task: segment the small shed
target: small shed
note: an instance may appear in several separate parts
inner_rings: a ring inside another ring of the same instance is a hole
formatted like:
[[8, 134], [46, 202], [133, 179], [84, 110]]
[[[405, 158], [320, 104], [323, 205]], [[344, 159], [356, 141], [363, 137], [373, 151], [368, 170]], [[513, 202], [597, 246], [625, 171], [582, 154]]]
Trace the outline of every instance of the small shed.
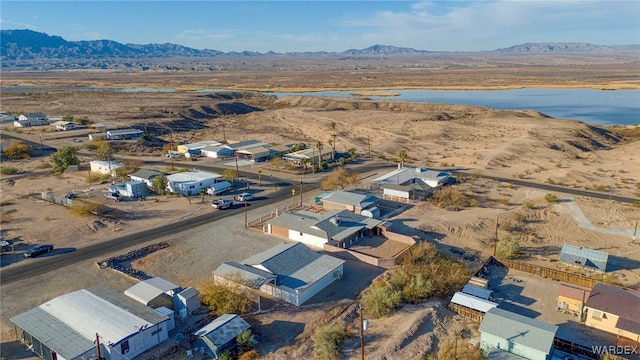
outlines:
[[462, 292], [463, 293], [470, 295], [487, 300], [493, 300], [493, 292], [489, 289], [468, 284], [463, 287]]
[[113, 161], [93, 160], [90, 163], [90, 170], [92, 173], [107, 174], [115, 175], [118, 168], [122, 168], [124, 165], [118, 162]]
[[532, 360], [552, 360], [554, 339], [559, 327], [515, 313], [498, 308], [493, 308], [486, 313], [479, 329], [481, 336], [480, 346], [484, 352], [489, 353], [495, 350], [502, 350]]
[[561, 248], [560, 258], [560, 262], [568, 265], [577, 266], [581, 268], [602, 272], [606, 272], [608, 260], [608, 254], [604, 252], [576, 246], [566, 244]]
[[157, 308], [163, 306], [173, 309], [174, 308], [173, 299], [174, 295], [182, 289], [179, 286], [159, 277], [156, 277], [144, 280], [124, 291], [124, 294], [145, 305], [153, 308]]
[[106, 135], [106, 133], [90, 133], [92, 134], [88, 134], [89, 140], [92, 141], [100, 141], [105, 139]]
[[133, 180], [125, 183], [119, 184], [113, 184], [109, 186], [109, 191], [118, 193], [123, 196], [133, 198], [138, 198], [147, 196], [149, 193], [149, 189], [146, 183], [142, 181], [137, 180]]
[[229, 146], [225, 145], [211, 145], [209, 146], [203, 147], [200, 151], [203, 156], [213, 158], [222, 158], [229, 157], [233, 156], [233, 150]]
[[498, 305], [497, 303], [460, 292], [454, 294], [451, 300], [451, 303], [459, 305], [474, 310], [485, 313], [494, 308]]
[[188, 313], [191, 313], [200, 307], [199, 291], [192, 287], [188, 287], [177, 294], [177, 298], [179, 303], [178, 307], [187, 309]]
[[250, 329], [250, 325], [239, 316], [234, 314], [224, 314], [217, 318], [207, 325], [193, 333], [196, 337], [196, 345], [205, 348], [208, 355], [218, 359], [220, 354], [226, 350], [232, 350], [236, 345], [236, 339], [239, 334], [248, 329]]

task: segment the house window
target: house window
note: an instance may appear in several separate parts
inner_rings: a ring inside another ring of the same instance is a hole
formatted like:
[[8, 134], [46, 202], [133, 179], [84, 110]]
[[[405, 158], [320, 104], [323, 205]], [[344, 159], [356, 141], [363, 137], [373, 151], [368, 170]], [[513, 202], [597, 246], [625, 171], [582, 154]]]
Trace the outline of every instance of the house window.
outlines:
[[592, 319], [597, 320], [599, 321], [603, 319], [607, 319], [606, 314], [605, 315], [602, 311], [596, 310], [592, 310], [592, 316], [591, 314]]
[[298, 234], [301, 236], [303, 236], [303, 233], [301, 232]]
[[125, 354], [129, 352], [129, 340], [125, 341], [121, 344], [121, 354]]

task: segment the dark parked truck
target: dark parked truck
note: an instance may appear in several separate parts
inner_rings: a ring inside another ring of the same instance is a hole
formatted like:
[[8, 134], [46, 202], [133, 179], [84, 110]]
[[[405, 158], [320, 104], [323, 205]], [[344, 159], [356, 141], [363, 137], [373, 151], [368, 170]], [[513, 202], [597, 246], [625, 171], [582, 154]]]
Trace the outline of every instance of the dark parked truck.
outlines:
[[122, 201], [122, 198], [119, 193], [112, 192], [110, 193], [106, 193], [104, 194], [105, 198], [115, 201]]

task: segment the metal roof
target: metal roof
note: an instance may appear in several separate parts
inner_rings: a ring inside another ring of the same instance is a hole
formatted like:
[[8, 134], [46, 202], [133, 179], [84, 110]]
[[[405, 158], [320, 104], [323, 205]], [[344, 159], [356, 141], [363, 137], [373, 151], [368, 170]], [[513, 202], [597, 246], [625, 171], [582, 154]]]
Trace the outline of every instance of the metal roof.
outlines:
[[218, 146], [222, 145], [222, 143], [214, 140], [206, 140], [208, 141], [203, 141], [194, 143], [186, 144], [181, 144], [180, 146], [184, 147], [191, 150], [202, 149], [206, 147], [214, 146]]
[[165, 292], [170, 291], [179, 290], [180, 286], [174, 284], [164, 279], [157, 277], [143, 280], [124, 291], [124, 294], [146, 305], [147, 305], [153, 300]]
[[518, 344], [549, 354], [552, 348], [555, 335], [559, 327], [518, 314], [495, 307], [491, 309], [486, 313], [482, 322], [478, 330], [482, 333], [488, 333], [514, 343]]
[[168, 181], [174, 183], [178, 183], [199, 182], [205, 180], [221, 178], [222, 176], [216, 173], [212, 173], [203, 171], [188, 171], [184, 172], [180, 172], [166, 176]]
[[496, 307], [498, 304], [494, 302], [487, 300], [468, 294], [460, 292], [456, 292], [453, 296], [451, 300], [452, 303], [456, 304], [472, 309], [485, 313], [491, 309]]
[[224, 314], [217, 318], [207, 325], [192, 334], [201, 338], [206, 345], [210, 347], [210, 350], [217, 352], [218, 349], [236, 338], [240, 333], [250, 328], [250, 325], [239, 316], [234, 314]]
[[339, 204], [349, 205], [353, 205], [358, 208], [363, 209], [376, 203], [381, 200], [376, 196], [368, 194], [361, 193], [350, 191], [335, 191], [331, 195], [322, 198], [323, 203], [324, 201]]
[[238, 150], [237, 149], [237, 153], [252, 155], [256, 156], [257, 155], [269, 156], [270, 152], [271, 151], [267, 148], [263, 146], [256, 146], [254, 147], [246, 148]]
[[143, 131], [138, 129], [133, 128], [129, 128], [127, 129], [117, 129], [109, 130], [107, 131], [110, 136], [118, 135], [137, 134], [143, 133]]
[[468, 284], [463, 287], [462, 292], [463, 293], [487, 300], [491, 297], [493, 293], [490, 289], [483, 288]]
[[373, 183], [381, 183], [401, 185], [406, 185], [407, 182], [414, 182], [413, 179], [420, 179], [428, 186], [436, 186], [440, 184], [445, 183], [450, 179], [451, 175], [449, 172], [435, 170], [431, 170], [419, 168], [402, 167], [372, 180]]
[[277, 279], [277, 276], [266, 271], [247, 265], [234, 262], [225, 262], [219, 266], [214, 270], [214, 274], [225, 278], [233, 274], [239, 274], [245, 284], [246, 285], [256, 289], [268, 282]]
[[604, 284], [598, 283], [593, 288], [585, 306], [594, 309], [619, 316], [620, 318], [640, 323], [640, 297], [628, 291]]
[[195, 288], [193, 287], [189, 287], [179, 292], [178, 295], [179, 296], [185, 299], [190, 299], [199, 295], [199, 291]]
[[558, 296], [562, 296], [567, 298], [574, 299], [582, 301], [582, 300], [586, 301], [590, 295], [590, 290], [571, 286], [564, 284], [560, 284], [558, 288]]
[[259, 146], [268, 146], [268, 144], [257, 140], [247, 140], [229, 144], [230, 147], [235, 151], [251, 148]]
[[113, 169], [120, 168], [124, 166], [123, 164], [115, 161], [94, 160], [93, 160], [91, 162], [90, 160], [90, 165], [94, 164], [106, 167], [110, 167]]
[[581, 247], [565, 244], [562, 248], [560, 254], [560, 262], [568, 264], [590, 268], [602, 271], [606, 271], [608, 259], [608, 254], [605, 252], [599, 251]]
[[164, 173], [159, 171], [147, 169], [139, 169], [135, 172], [128, 175], [131, 176], [136, 177], [138, 178], [150, 180], [154, 177], [161, 174], [165, 174]]
[[273, 274], [277, 276], [278, 284], [286, 286], [292, 289], [302, 290], [329, 274], [342, 265], [345, 261], [330, 256], [317, 253], [306, 246], [302, 243], [282, 243], [264, 252], [251, 257], [241, 262], [252, 267], [259, 266], [263, 267]]
[[95, 334], [99, 333], [102, 342], [115, 344], [138, 332], [141, 328], [151, 326], [169, 320], [167, 316], [160, 315], [149, 308], [113, 290], [100, 286], [80, 290], [59, 296], [35, 308], [11, 318], [12, 322], [32, 335], [65, 358], [73, 358], [83, 354], [94, 347]]
[[356, 214], [347, 210], [332, 210], [322, 214], [303, 211], [282, 214], [266, 222], [269, 224], [280, 226], [292, 230], [320, 237], [326, 239], [341, 240], [365, 228], [371, 229], [383, 223], [383, 221]]

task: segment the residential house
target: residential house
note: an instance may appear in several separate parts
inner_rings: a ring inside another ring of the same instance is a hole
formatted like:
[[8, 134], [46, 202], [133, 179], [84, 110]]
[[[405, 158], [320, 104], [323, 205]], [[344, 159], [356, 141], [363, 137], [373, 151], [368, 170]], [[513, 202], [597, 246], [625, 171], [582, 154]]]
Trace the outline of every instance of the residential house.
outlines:
[[58, 121], [52, 124], [53, 125], [56, 127], [56, 130], [66, 131], [68, 130], [72, 130], [76, 129], [76, 127], [75, 123], [67, 121]]
[[603, 272], [606, 272], [608, 261], [608, 255], [606, 252], [565, 244], [562, 248], [560, 254], [560, 262], [567, 265], [576, 266], [585, 269]]
[[266, 161], [270, 156], [271, 153], [269, 149], [263, 146], [255, 146], [257, 147], [252, 147], [244, 149], [238, 150], [235, 152], [238, 157], [244, 159], [250, 160], [256, 162]]
[[202, 156], [213, 158], [224, 158], [233, 156], [233, 151], [230, 146], [226, 145], [214, 145], [216, 146], [210, 145], [212, 146], [206, 146], [201, 149], [200, 150]]
[[640, 295], [638, 291], [632, 292], [608, 285], [598, 283], [593, 288], [590, 293], [585, 306], [586, 318], [585, 325], [591, 327], [617, 335], [618, 345], [631, 345], [636, 346], [640, 345]]
[[282, 243], [264, 252], [253, 256], [238, 263], [234, 262], [225, 262], [214, 271], [214, 280], [219, 281], [228, 281], [233, 274], [240, 274], [244, 282], [262, 293], [298, 306], [303, 304], [334, 281], [342, 277], [344, 261], [331, 256], [318, 253], [301, 243]]
[[196, 345], [205, 349], [208, 356], [218, 359], [224, 351], [235, 349], [237, 336], [244, 331], [250, 329], [250, 325], [239, 316], [234, 314], [223, 314], [192, 334], [196, 337]]
[[119, 129], [109, 130], [106, 132], [107, 136], [107, 139], [112, 140], [133, 140], [141, 138], [144, 136], [144, 132], [141, 130], [133, 128], [128, 128], [126, 129]]
[[267, 148], [269, 149], [270, 153], [269, 157], [272, 158], [277, 158], [281, 157], [286, 154], [290, 153], [292, 150], [292, 146], [294, 145], [274, 145]]
[[553, 355], [553, 346], [555, 336], [558, 330], [558, 326], [553, 325], [518, 314], [495, 307], [487, 311], [478, 330], [481, 335], [480, 346], [491, 358], [493, 353], [506, 352], [520, 356], [526, 359], [535, 360], [551, 360]]
[[13, 123], [14, 127], [23, 127], [40, 126], [49, 125], [48, 120], [44, 114], [40, 112], [31, 113], [23, 114], [19, 115]]
[[116, 170], [123, 167], [124, 165], [118, 162], [113, 161], [93, 160], [90, 163], [90, 169], [91, 173], [108, 174], [115, 176], [116, 174]]
[[269, 145], [268, 143], [257, 141], [259, 140], [255, 140], [251, 139], [253, 140], [248, 140], [232, 143], [228, 145], [233, 149], [234, 153], [238, 151], [252, 148], [257, 147], [264, 147]]
[[[356, 214], [362, 214], [363, 210], [373, 208], [378, 204], [381, 199], [376, 196], [352, 191], [336, 191], [326, 196], [322, 197], [320, 200], [325, 210], [347, 210], [355, 213]], [[377, 213], [379, 214], [379, 209]]]
[[267, 221], [265, 229], [267, 233], [279, 235], [291, 240], [298, 241], [311, 246], [321, 248], [326, 244], [338, 247], [346, 248], [365, 236], [381, 235], [385, 222], [356, 214], [347, 210], [332, 210], [324, 213], [319, 213], [304, 211], [285, 213]]
[[124, 294], [133, 299], [149, 307], [156, 308], [163, 306], [175, 310], [173, 297], [181, 291], [181, 287], [159, 277], [155, 277], [149, 279], [143, 280], [127, 289]]
[[422, 200], [431, 195], [433, 191], [441, 187], [456, 182], [450, 173], [442, 171], [428, 170], [420, 168], [402, 167], [372, 180], [372, 190], [378, 191], [382, 192], [384, 198], [401, 201], [418, 200]]
[[202, 149], [209, 147], [214, 147], [223, 145], [222, 143], [214, 140], [205, 140], [207, 141], [202, 141], [194, 143], [184, 144], [179, 145], [175, 148], [179, 153], [184, 154], [189, 153], [193, 155], [201, 155]]
[[128, 175], [132, 181], [141, 181], [145, 183], [148, 187], [152, 187], [153, 182], [156, 177], [161, 174], [166, 175], [165, 173], [159, 171], [147, 169], [140, 169], [135, 172]]
[[201, 189], [206, 189], [223, 177], [219, 174], [201, 171], [189, 171], [185, 172], [180, 172], [166, 176], [168, 181], [167, 186], [168, 191], [175, 193], [179, 193], [184, 196], [200, 194], [199, 193]]
[[590, 290], [567, 285], [561, 283], [558, 287], [558, 291], [557, 310], [572, 314], [579, 315], [582, 322], [582, 316], [584, 312], [584, 306], [590, 295]]
[[132, 359], [168, 339], [168, 318], [116, 291], [101, 286], [97, 286], [61, 295], [25, 312], [11, 318], [17, 339], [43, 359], [59, 359], [76, 360], [97, 358], [96, 341], [99, 341], [102, 356], [112, 360]]
[[3, 124], [8, 123], [12, 123], [18, 120], [18, 118], [16, 115], [10, 114], [7, 114], [0, 116], [0, 122]]
[[320, 152], [318, 148], [305, 149], [283, 155], [282, 159], [296, 165], [302, 165], [304, 160], [304, 159], [308, 159], [310, 164], [319, 164], [323, 160], [330, 158], [332, 151], [331, 147], [325, 145]]

